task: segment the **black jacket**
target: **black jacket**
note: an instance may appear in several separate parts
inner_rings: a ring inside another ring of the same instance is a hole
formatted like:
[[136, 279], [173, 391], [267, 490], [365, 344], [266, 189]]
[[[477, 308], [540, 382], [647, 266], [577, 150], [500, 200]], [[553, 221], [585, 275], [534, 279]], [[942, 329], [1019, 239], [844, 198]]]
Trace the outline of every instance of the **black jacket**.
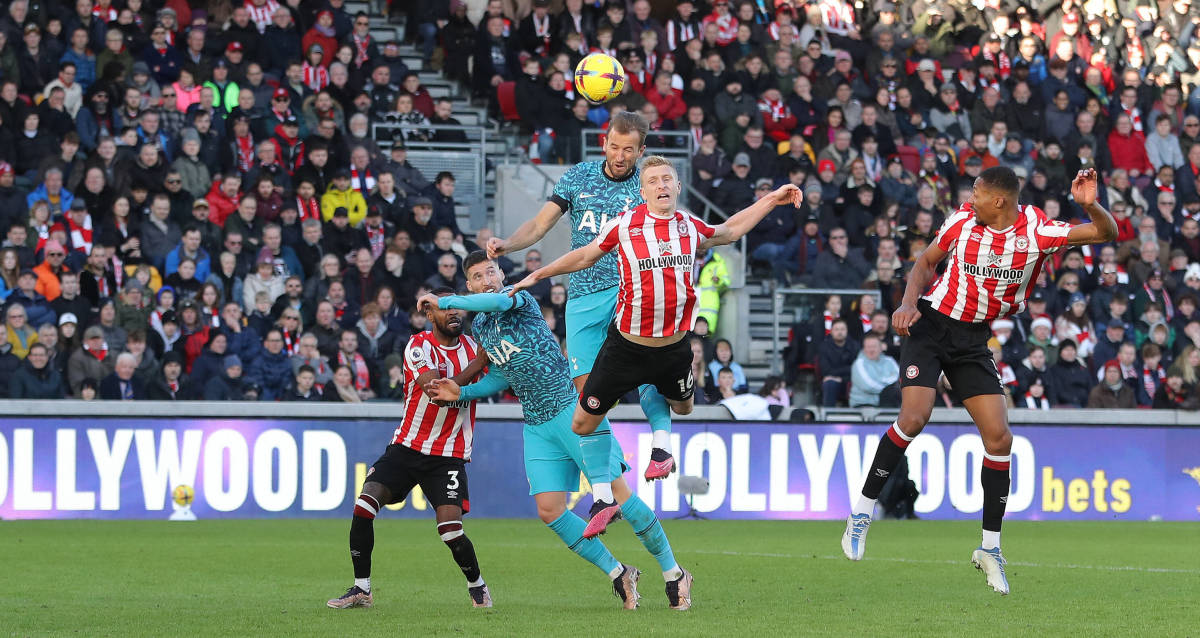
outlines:
[[203, 398], [197, 393], [197, 389], [186, 373], [181, 375], [178, 380], [178, 390], [173, 392], [170, 389], [165, 378], [160, 371], [146, 387], [146, 398], [150, 400], [175, 401], [186, 400], [198, 400]]
[[1054, 380], [1053, 395], [1048, 395], [1053, 405], [1062, 406], [1083, 407], [1087, 403], [1090, 390], [1094, 383], [1094, 377], [1078, 360], [1068, 363], [1060, 358], [1049, 370], [1050, 374]]
[[822, 376], [833, 376], [840, 377], [845, 381], [849, 379], [852, 365], [860, 349], [859, 344], [848, 338], [841, 346], [837, 345], [831, 337], [822, 341], [818, 351], [818, 373]]
[[11, 376], [9, 384], [9, 398], [16, 399], [60, 399], [64, 397], [62, 378], [60, 374], [52, 365], [48, 364], [40, 370], [36, 369], [26, 360]]
[[[119, 376], [118, 378], [115, 372], [112, 372], [102, 380], [99, 387], [99, 398], [105, 400], [122, 400], [122, 395]], [[132, 395], [134, 400], [143, 400], [147, 399], [145, 386], [141, 379], [135, 375], [130, 381], [132, 385]]]

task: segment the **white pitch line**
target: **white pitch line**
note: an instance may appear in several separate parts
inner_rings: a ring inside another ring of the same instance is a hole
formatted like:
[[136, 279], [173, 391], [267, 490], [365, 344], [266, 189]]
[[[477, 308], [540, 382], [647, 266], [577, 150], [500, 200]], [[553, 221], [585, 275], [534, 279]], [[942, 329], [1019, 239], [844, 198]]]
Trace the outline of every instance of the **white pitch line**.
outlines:
[[[1054, 563], [1049, 564], [1018, 561], [1008, 561], [1006, 565], [1044, 569], [1077, 569], [1107, 571], [1200, 575], [1200, 569], [1187, 569], [1127, 566], [1085, 565], [1080, 564]], [[727, 550], [682, 550], [682, 554], [691, 554], [763, 558], [806, 559], [845, 561], [846, 557], [839, 555], [800, 555], [784, 553], [750, 552]], [[959, 565], [970, 564], [967, 560], [959, 561], [944, 559], [919, 559], [899, 557], [872, 557], [864, 560], [871, 561], [918, 564], [947, 565]], [[489, 543], [488, 546], [497, 546], [519, 548], [546, 547], [542, 544], [514, 543]]]

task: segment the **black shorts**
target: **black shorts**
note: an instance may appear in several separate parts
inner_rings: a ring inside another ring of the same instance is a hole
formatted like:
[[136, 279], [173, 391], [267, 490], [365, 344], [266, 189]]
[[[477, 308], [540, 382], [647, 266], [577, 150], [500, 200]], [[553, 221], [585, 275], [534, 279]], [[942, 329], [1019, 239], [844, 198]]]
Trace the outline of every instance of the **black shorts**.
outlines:
[[464, 513], [469, 512], [469, 497], [467, 476], [464, 459], [426, 455], [399, 444], [391, 444], [367, 472], [366, 482], [377, 482], [388, 488], [391, 493], [392, 503], [403, 501], [416, 485], [420, 485], [426, 499], [436, 507], [444, 505], [458, 506]]
[[910, 336], [905, 339], [901, 349], [899, 362], [901, 387], [915, 386], [936, 388], [940, 373], [944, 372], [954, 392], [960, 400], [979, 395], [1003, 394], [1002, 384], [987, 342], [991, 336], [990, 324], [986, 323], [971, 323], [955, 320], [935, 310], [928, 301], [922, 299], [917, 304], [922, 317], [910, 329]]
[[649, 347], [632, 342], [621, 335], [614, 325], [609, 326], [607, 338], [602, 346], [580, 396], [580, 405], [590, 414], [603, 415], [625, 394], [645, 384], [654, 385], [665, 398], [676, 401], [685, 401], [694, 395], [694, 382], [691, 367], [693, 357], [688, 339], [684, 338], [673, 344], [661, 347]]

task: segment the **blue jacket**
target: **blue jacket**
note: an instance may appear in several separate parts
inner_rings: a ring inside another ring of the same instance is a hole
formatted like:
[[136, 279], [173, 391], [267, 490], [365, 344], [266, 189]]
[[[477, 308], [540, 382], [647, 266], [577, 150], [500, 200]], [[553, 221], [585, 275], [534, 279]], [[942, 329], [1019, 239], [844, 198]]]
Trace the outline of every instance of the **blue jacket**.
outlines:
[[880, 392], [889, 385], [896, 382], [899, 376], [899, 367], [895, 359], [885, 354], [881, 354], [875, 361], [870, 360], [860, 352], [853, 364], [851, 370], [851, 385], [849, 401], [852, 407], [864, 405], [878, 406]]
[[709, 370], [715, 382], [722, 367], [730, 367], [734, 377], [734, 390], [740, 393], [746, 392], [748, 388], [748, 382], [743, 369], [736, 361], [730, 361], [727, 366], [723, 365], [715, 359], [709, 363]]
[[7, 303], [20, 303], [27, 312], [27, 324], [35, 330], [45, 323], [57, 326], [57, 315], [43, 296], [35, 292], [31, 298], [18, 289], [13, 289], [9, 294]]
[[288, 356], [283, 352], [276, 354], [263, 350], [259, 356], [249, 365], [245, 380], [258, 384], [262, 390], [259, 399], [265, 401], [274, 401], [280, 399], [293, 377], [291, 364]]
[[154, 139], [149, 139], [147, 135], [140, 125], [137, 128], [138, 138], [141, 143], [154, 143], [163, 153], [168, 163], [174, 161], [174, 148], [170, 137], [167, 133], [160, 129]]
[[160, 86], [170, 84], [178, 80], [183, 61], [181, 56], [175, 48], [168, 45], [164, 52], [160, 55], [153, 45], [149, 44], [144, 49], [141, 57], [150, 69], [152, 76]]
[[[26, 201], [27, 207], [31, 209], [36, 202], [43, 200], [49, 201], [49, 196], [44, 182], [26, 197]], [[69, 208], [73, 200], [73, 194], [64, 188], [60, 190], [61, 206], [61, 210], [65, 213]]]
[[[198, 281], [206, 281], [211, 273], [211, 260], [209, 255], [203, 248], [199, 248], [196, 263], [196, 268], [195, 279]], [[165, 259], [164, 277], [176, 273], [181, 259], [182, 249], [182, 244], [178, 245], [168, 253]]]
[[227, 336], [228, 342], [226, 353], [238, 355], [242, 362], [244, 370], [252, 366], [256, 360], [262, 355], [262, 340], [252, 328], [245, 327], [239, 332], [235, 332], [225, 325], [219, 329]]
[[60, 60], [60, 62], [72, 62], [76, 68], [76, 74], [75, 81], [80, 85], [85, 94], [88, 89], [96, 80], [96, 56], [89, 53], [82, 55], [75, 53], [73, 49], [68, 48]]

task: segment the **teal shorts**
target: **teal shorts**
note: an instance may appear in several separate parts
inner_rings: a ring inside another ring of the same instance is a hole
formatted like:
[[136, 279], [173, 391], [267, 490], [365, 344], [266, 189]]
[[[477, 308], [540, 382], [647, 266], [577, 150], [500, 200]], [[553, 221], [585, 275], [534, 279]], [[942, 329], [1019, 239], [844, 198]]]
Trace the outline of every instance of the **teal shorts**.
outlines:
[[602, 345], [607, 337], [608, 327], [613, 321], [617, 301], [618, 287], [614, 286], [607, 289], [578, 297], [572, 297], [567, 300], [565, 311], [567, 356], [570, 364], [570, 373], [573, 378], [590, 373]]
[[[525, 468], [531, 495], [548, 492], [573, 492], [579, 490], [580, 476], [584, 468], [581, 449], [579, 445], [580, 437], [570, 429], [575, 406], [569, 406], [550, 421], [537, 425], [525, 425], [523, 435]], [[614, 479], [631, 468], [624, 462], [623, 453], [618, 442], [613, 439], [610, 470]], [[607, 420], [600, 427], [607, 427]]]

